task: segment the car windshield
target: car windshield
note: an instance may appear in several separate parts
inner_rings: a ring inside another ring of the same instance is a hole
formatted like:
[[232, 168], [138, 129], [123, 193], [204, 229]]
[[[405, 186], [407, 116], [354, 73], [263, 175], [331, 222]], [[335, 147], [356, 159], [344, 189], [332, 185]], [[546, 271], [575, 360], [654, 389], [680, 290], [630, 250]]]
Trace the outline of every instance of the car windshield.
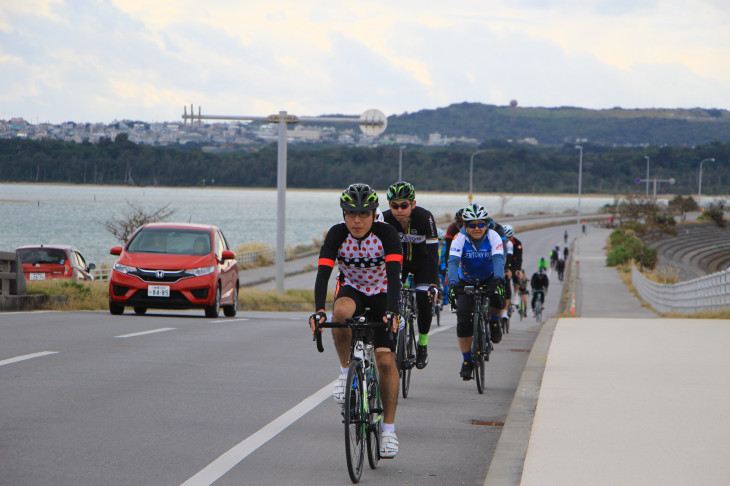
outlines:
[[48, 248], [30, 248], [26, 249], [22, 249], [18, 250], [21, 259], [21, 263], [32, 264], [62, 264], [66, 263], [67, 257], [66, 252], [60, 249]]
[[206, 230], [184, 229], [154, 228], [143, 229], [134, 236], [127, 246], [126, 251], [134, 253], [158, 253], [192, 255], [204, 255], [210, 253], [211, 249], [211, 242], [210, 233]]

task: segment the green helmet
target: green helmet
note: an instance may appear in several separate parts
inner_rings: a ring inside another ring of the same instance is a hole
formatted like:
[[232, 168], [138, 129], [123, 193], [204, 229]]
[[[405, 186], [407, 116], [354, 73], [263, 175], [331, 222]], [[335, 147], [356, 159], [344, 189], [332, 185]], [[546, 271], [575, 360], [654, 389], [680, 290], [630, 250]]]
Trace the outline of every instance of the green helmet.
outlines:
[[415, 190], [413, 186], [409, 183], [404, 181], [400, 181], [395, 183], [389, 187], [387, 193], [387, 197], [388, 201], [395, 200], [406, 200], [413, 201], [415, 198]]
[[340, 196], [340, 205], [344, 212], [377, 210], [378, 205], [378, 197], [375, 191], [370, 188], [367, 184], [357, 183], [349, 186]]

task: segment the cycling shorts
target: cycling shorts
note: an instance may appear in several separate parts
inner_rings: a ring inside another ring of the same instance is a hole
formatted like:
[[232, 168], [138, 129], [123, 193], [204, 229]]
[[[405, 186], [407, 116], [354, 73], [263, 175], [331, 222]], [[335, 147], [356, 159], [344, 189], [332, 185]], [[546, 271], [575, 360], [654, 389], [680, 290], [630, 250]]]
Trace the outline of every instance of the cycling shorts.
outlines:
[[[370, 308], [370, 319], [374, 321], [378, 321], [382, 319], [386, 312], [387, 294], [383, 293], [376, 294], [369, 296], [359, 291], [348, 285], [341, 285], [338, 290], [334, 301], [343, 297], [347, 297], [351, 299], [355, 302], [356, 307], [354, 315], [357, 316], [363, 314], [366, 308]], [[386, 328], [376, 328], [374, 331], [374, 348], [388, 348], [391, 352], [395, 352], [395, 338], [391, 344], [389, 334]]]

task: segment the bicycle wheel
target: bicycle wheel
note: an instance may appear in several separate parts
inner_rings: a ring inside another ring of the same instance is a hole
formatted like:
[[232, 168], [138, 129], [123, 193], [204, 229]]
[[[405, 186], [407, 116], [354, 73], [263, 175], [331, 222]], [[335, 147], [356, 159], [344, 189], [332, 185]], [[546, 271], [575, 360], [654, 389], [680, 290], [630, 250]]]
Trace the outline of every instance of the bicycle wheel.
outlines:
[[433, 315], [436, 319], [437, 326], [440, 326], [440, 314], [441, 306], [435, 299], [432, 305], [432, 311]]
[[542, 297], [543, 296], [539, 295], [536, 302], [535, 311], [536, 322], [540, 323], [541, 322], [542, 312]]
[[403, 347], [405, 359], [405, 365], [401, 379], [402, 398], [408, 398], [412, 369], [415, 362], [415, 341], [413, 315], [410, 315], [406, 322], [406, 325], [403, 331]]
[[520, 302], [518, 308], [518, 312], [520, 316], [520, 321], [522, 321], [525, 316], [525, 309], [524, 302], [520, 296]]
[[474, 374], [478, 392], [482, 394], [484, 390], [484, 381], [486, 345], [486, 337], [482, 313], [476, 313], [474, 316], [474, 322], [473, 324], [474, 330], [472, 346], [472, 356], [474, 367]]
[[354, 360], [350, 363], [346, 383], [346, 393], [343, 411], [346, 453], [348, 472], [353, 483], [357, 483], [360, 479], [363, 467], [366, 437], [365, 429], [367, 422], [365, 415], [365, 394], [363, 388], [363, 376], [362, 361]]
[[368, 381], [368, 414], [367, 437], [367, 444], [368, 462], [371, 469], [375, 469], [377, 467], [380, 457], [381, 432], [382, 414], [382, 400], [380, 394], [378, 376], [375, 369], [375, 365], [371, 365], [368, 371], [370, 377]]

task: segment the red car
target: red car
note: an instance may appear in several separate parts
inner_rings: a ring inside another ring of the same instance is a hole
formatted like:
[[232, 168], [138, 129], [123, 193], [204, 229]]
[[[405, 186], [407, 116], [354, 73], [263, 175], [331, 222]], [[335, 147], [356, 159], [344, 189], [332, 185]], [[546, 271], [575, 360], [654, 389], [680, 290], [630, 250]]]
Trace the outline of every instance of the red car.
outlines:
[[225, 316], [231, 317], [237, 314], [239, 282], [237, 261], [221, 231], [216, 226], [181, 223], [152, 223], [141, 226], [131, 237], [124, 248], [116, 246], [110, 250], [111, 255], [120, 255], [112, 269], [109, 280], [109, 309], [111, 314], [118, 315], [123, 313], [125, 306], [133, 307], [136, 314], [144, 314], [148, 308], [175, 309], [204, 308], [206, 317], [217, 317], [222, 306]]
[[69, 245], [37, 245], [33, 246], [25, 246], [15, 249], [19, 254], [26, 281], [34, 281], [63, 278], [84, 281], [91, 281], [95, 279], [90, 273], [96, 266], [92, 263], [88, 264], [77, 248]]

